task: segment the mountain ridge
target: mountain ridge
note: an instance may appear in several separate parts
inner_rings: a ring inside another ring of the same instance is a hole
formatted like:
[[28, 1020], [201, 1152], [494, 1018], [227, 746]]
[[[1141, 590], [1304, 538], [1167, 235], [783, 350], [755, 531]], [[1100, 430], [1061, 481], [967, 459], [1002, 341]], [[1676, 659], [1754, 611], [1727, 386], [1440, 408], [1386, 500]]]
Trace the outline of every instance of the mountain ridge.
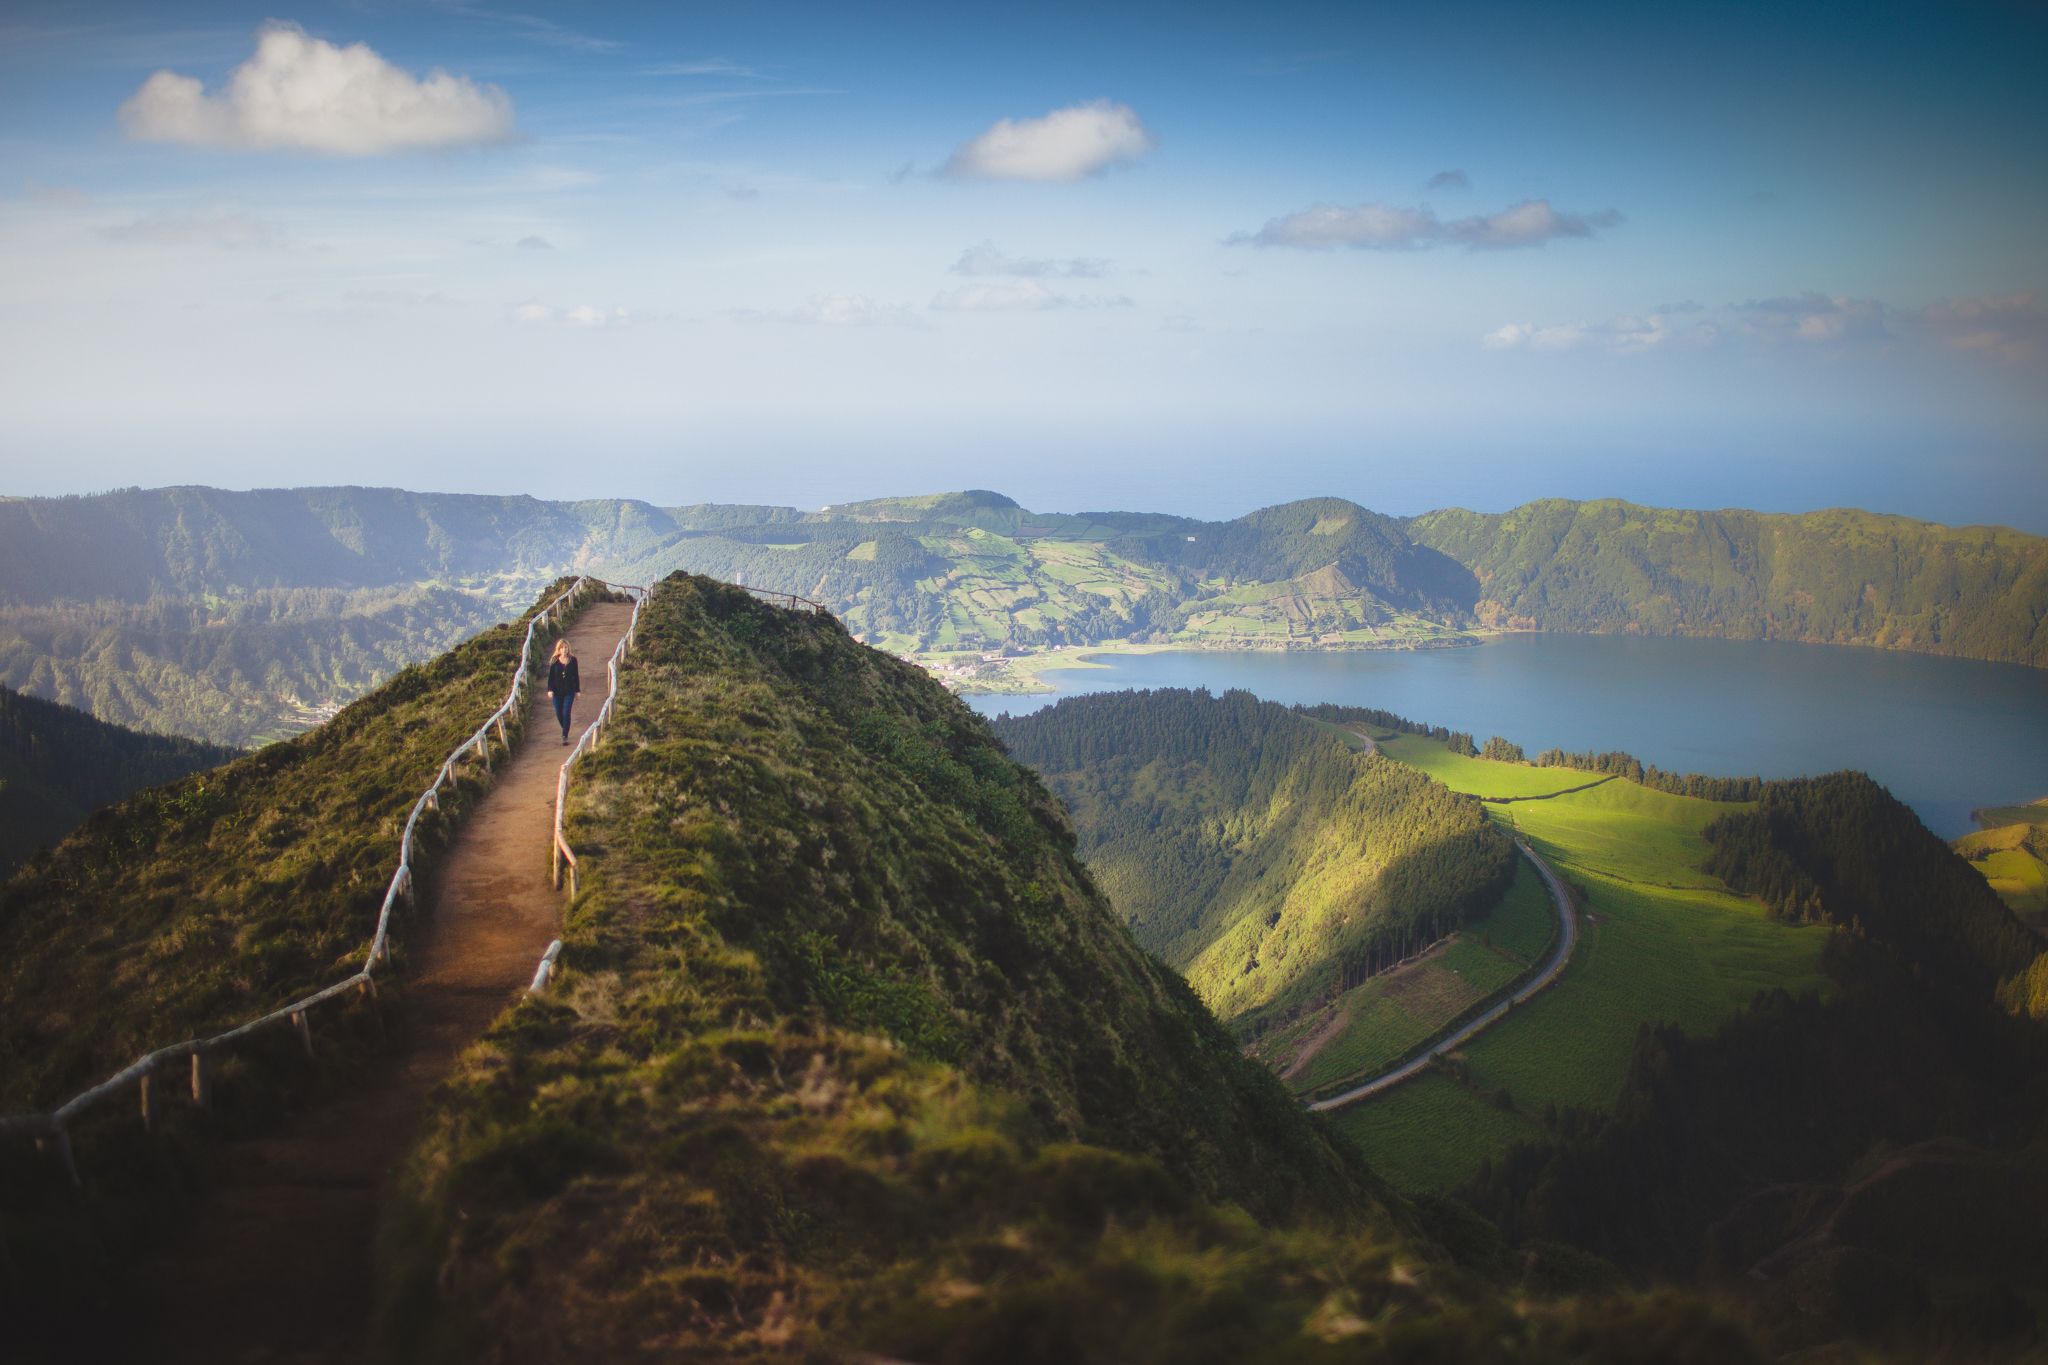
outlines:
[[1251, 648], [1401, 648], [1473, 643], [1489, 632], [1514, 629], [1702, 635], [1862, 644], [2048, 666], [2048, 540], [2001, 528], [1956, 528], [1854, 510], [1796, 514], [1673, 511], [1620, 502], [1541, 501], [1497, 515], [1449, 509], [1398, 519], [1339, 498], [1299, 499], [1221, 522], [1139, 512], [1038, 513], [989, 490], [867, 500], [815, 510], [733, 503], [666, 507], [627, 498], [571, 501], [344, 487], [238, 492], [184, 486], [57, 499], [0, 499], [0, 682], [81, 707], [113, 722], [244, 745], [291, 733], [387, 676], [518, 608], [541, 584], [567, 571], [649, 583], [679, 568], [824, 601], [867, 642], [949, 667], [949, 679], [967, 688], [1020, 686], [999, 656], [1095, 644]]

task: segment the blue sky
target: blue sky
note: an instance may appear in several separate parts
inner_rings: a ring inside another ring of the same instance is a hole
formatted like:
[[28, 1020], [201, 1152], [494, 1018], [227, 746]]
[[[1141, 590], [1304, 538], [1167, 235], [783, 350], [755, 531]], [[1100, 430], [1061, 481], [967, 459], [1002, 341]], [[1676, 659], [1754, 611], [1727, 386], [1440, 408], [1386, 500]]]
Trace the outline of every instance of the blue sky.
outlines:
[[2048, 12], [2029, 4], [1730, 6], [924, 6], [28, 5], [0, 21], [0, 492], [26, 494], [193, 481], [243, 486], [339, 481], [543, 495], [814, 503], [963, 486], [997, 487], [1041, 509], [1132, 507], [1215, 515], [1324, 492], [1397, 513], [1553, 495], [1788, 510], [1839, 504], [2048, 530], [2048, 90], [2031, 63], [2048, 45]]

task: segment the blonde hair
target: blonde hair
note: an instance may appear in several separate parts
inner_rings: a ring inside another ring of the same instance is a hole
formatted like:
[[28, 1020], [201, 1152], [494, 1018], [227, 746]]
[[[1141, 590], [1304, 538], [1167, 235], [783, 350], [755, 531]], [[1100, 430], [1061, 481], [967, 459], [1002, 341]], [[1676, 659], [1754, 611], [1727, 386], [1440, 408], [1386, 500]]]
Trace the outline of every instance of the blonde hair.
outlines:
[[557, 638], [550, 660], [566, 661], [571, 658], [567, 637]]

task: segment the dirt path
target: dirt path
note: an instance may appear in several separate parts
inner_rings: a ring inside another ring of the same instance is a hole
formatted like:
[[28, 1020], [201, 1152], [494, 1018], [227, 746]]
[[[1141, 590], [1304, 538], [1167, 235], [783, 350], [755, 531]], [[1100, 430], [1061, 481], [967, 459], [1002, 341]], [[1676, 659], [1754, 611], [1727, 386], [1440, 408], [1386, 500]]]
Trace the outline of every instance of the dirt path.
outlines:
[[[370, 1082], [316, 1104], [264, 1139], [232, 1143], [218, 1163], [220, 1174], [173, 1245], [140, 1267], [140, 1313], [132, 1359], [229, 1365], [353, 1361], [363, 1353], [372, 1298], [371, 1245], [386, 1177], [410, 1145], [428, 1095], [456, 1058], [529, 983], [538, 958], [556, 933], [563, 897], [549, 885], [550, 834], [556, 777], [566, 753], [544, 688], [536, 687], [521, 741], [463, 823], [431, 889], [431, 907], [416, 928], [408, 958], [403, 1029]], [[630, 606], [602, 602], [583, 611], [568, 631], [588, 690], [578, 701], [572, 742], [604, 703], [608, 658], [630, 620]]]

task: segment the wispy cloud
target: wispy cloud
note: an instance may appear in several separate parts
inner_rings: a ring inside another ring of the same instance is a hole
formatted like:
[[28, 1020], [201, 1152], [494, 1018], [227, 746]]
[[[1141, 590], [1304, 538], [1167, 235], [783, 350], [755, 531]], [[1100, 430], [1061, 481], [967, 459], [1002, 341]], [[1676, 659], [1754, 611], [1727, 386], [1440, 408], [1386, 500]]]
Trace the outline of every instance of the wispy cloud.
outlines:
[[796, 308], [781, 310], [742, 309], [727, 310], [726, 316], [735, 321], [750, 323], [777, 323], [842, 327], [907, 326], [923, 325], [914, 311], [905, 305], [879, 301], [867, 296], [848, 293], [827, 293], [813, 296]]
[[767, 79], [768, 75], [763, 69], [730, 61], [724, 58], [705, 58], [701, 59], [653, 64], [639, 69], [642, 75], [660, 77], [701, 77], [710, 76], [746, 79]]
[[1892, 334], [1887, 306], [1880, 300], [1832, 296], [1809, 290], [1801, 295], [1751, 300], [1735, 306], [1734, 311], [1744, 331], [1751, 335], [1779, 341], [1815, 344], [1884, 339]]
[[2048, 309], [2031, 289], [2000, 295], [1985, 295], [1937, 302], [1920, 311], [1914, 320], [1943, 346], [2012, 363], [2034, 362], [2048, 356]]
[[105, 236], [114, 241], [154, 246], [201, 247], [225, 251], [263, 250], [285, 246], [282, 236], [272, 224], [244, 213], [219, 210], [190, 214], [148, 214], [108, 228]]
[[1135, 306], [1128, 296], [1063, 295], [1032, 278], [1003, 283], [967, 285], [937, 294], [929, 306], [936, 312], [1031, 312], [1070, 308], [1119, 308]]
[[1249, 69], [1252, 75], [1263, 77], [1275, 77], [1292, 75], [1349, 57], [1349, 49], [1327, 49], [1269, 56], [1253, 62]]
[[1591, 237], [1622, 222], [1622, 214], [1612, 209], [1583, 213], [1558, 211], [1544, 198], [1521, 202], [1492, 214], [1443, 221], [1428, 207], [1406, 208], [1377, 203], [1343, 206], [1320, 204], [1269, 220], [1258, 232], [1235, 234], [1230, 243], [1315, 250], [1344, 248], [1374, 250], [1417, 250], [1460, 245], [1472, 250], [1540, 247], [1554, 240]]
[[435, 68], [422, 79], [394, 66], [361, 42], [340, 48], [290, 25], [271, 24], [258, 31], [255, 51], [217, 92], [208, 93], [199, 79], [161, 69], [119, 108], [123, 128], [132, 139], [237, 149], [302, 151], [355, 156], [501, 142], [514, 135], [513, 105], [504, 90]]
[[616, 51], [623, 46], [620, 42], [583, 33], [541, 16], [517, 12], [496, 10], [459, 0], [439, 0], [439, 8], [455, 15], [500, 27], [516, 35], [547, 46], [576, 51], [595, 52]]
[[2028, 364], [2048, 358], [2048, 309], [2032, 290], [1940, 300], [1920, 308], [1896, 306], [1885, 301], [1808, 290], [1798, 294], [1754, 299], [1728, 305], [1718, 322], [1702, 316], [1710, 311], [1694, 301], [1660, 305], [1646, 314], [1560, 324], [1507, 323], [1486, 333], [1481, 344], [1490, 350], [1591, 351], [1622, 355], [1685, 347], [1701, 348], [1723, 344], [1828, 355], [1863, 350], [1875, 355], [1931, 345], [2009, 364]]
[[1051, 182], [1071, 182], [1103, 174], [1111, 169], [1131, 164], [1156, 147], [1156, 140], [1130, 106], [1102, 99], [1057, 109], [1039, 118], [1003, 119], [955, 150], [940, 173], [954, 179], [1000, 179]]
[[1425, 183], [1425, 188], [1432, 191], [1445, 190], [1464, 190], [1470, 188], [1470, 179], [1463, 169], [1447, 169], [1433, 174]]
[[1498, 350], [1564, 351], [1593, 350], [1618, 355], [1633, 355], [1666, 348], [1711, 346], [1720, 339], [1720, 329], [1711, 323], [1684, 320], [1661, 311], [1640, 315], [1622, 315], [1599, 321], [1544, 325], [1507, 323], [1486, 334], [1480, 341], [1484, 348]]
[[516, 248], [534, 250], [553, 250], [553, 243], [540, 235], [528, 235], [517, 240], [514, 244]]
[[512, 320], [523, 325], [562, 327], [576, 329], [625, 328], [640, 320], [633, 312], [621, 306], [606, 308], [586, 303], [565, 307], [559, 307], [537, 302], [519, 304], [512, 312]]
[[951, 273], [968, 276], [1003, 276], [1025, 278], [1102, 278], [1107, 272], [1109, 261], [1098, 258], [1033, 258], [1010, 256], [1000, 252], [992, 242], [986, 241], [965, 251], [949, 269]]

